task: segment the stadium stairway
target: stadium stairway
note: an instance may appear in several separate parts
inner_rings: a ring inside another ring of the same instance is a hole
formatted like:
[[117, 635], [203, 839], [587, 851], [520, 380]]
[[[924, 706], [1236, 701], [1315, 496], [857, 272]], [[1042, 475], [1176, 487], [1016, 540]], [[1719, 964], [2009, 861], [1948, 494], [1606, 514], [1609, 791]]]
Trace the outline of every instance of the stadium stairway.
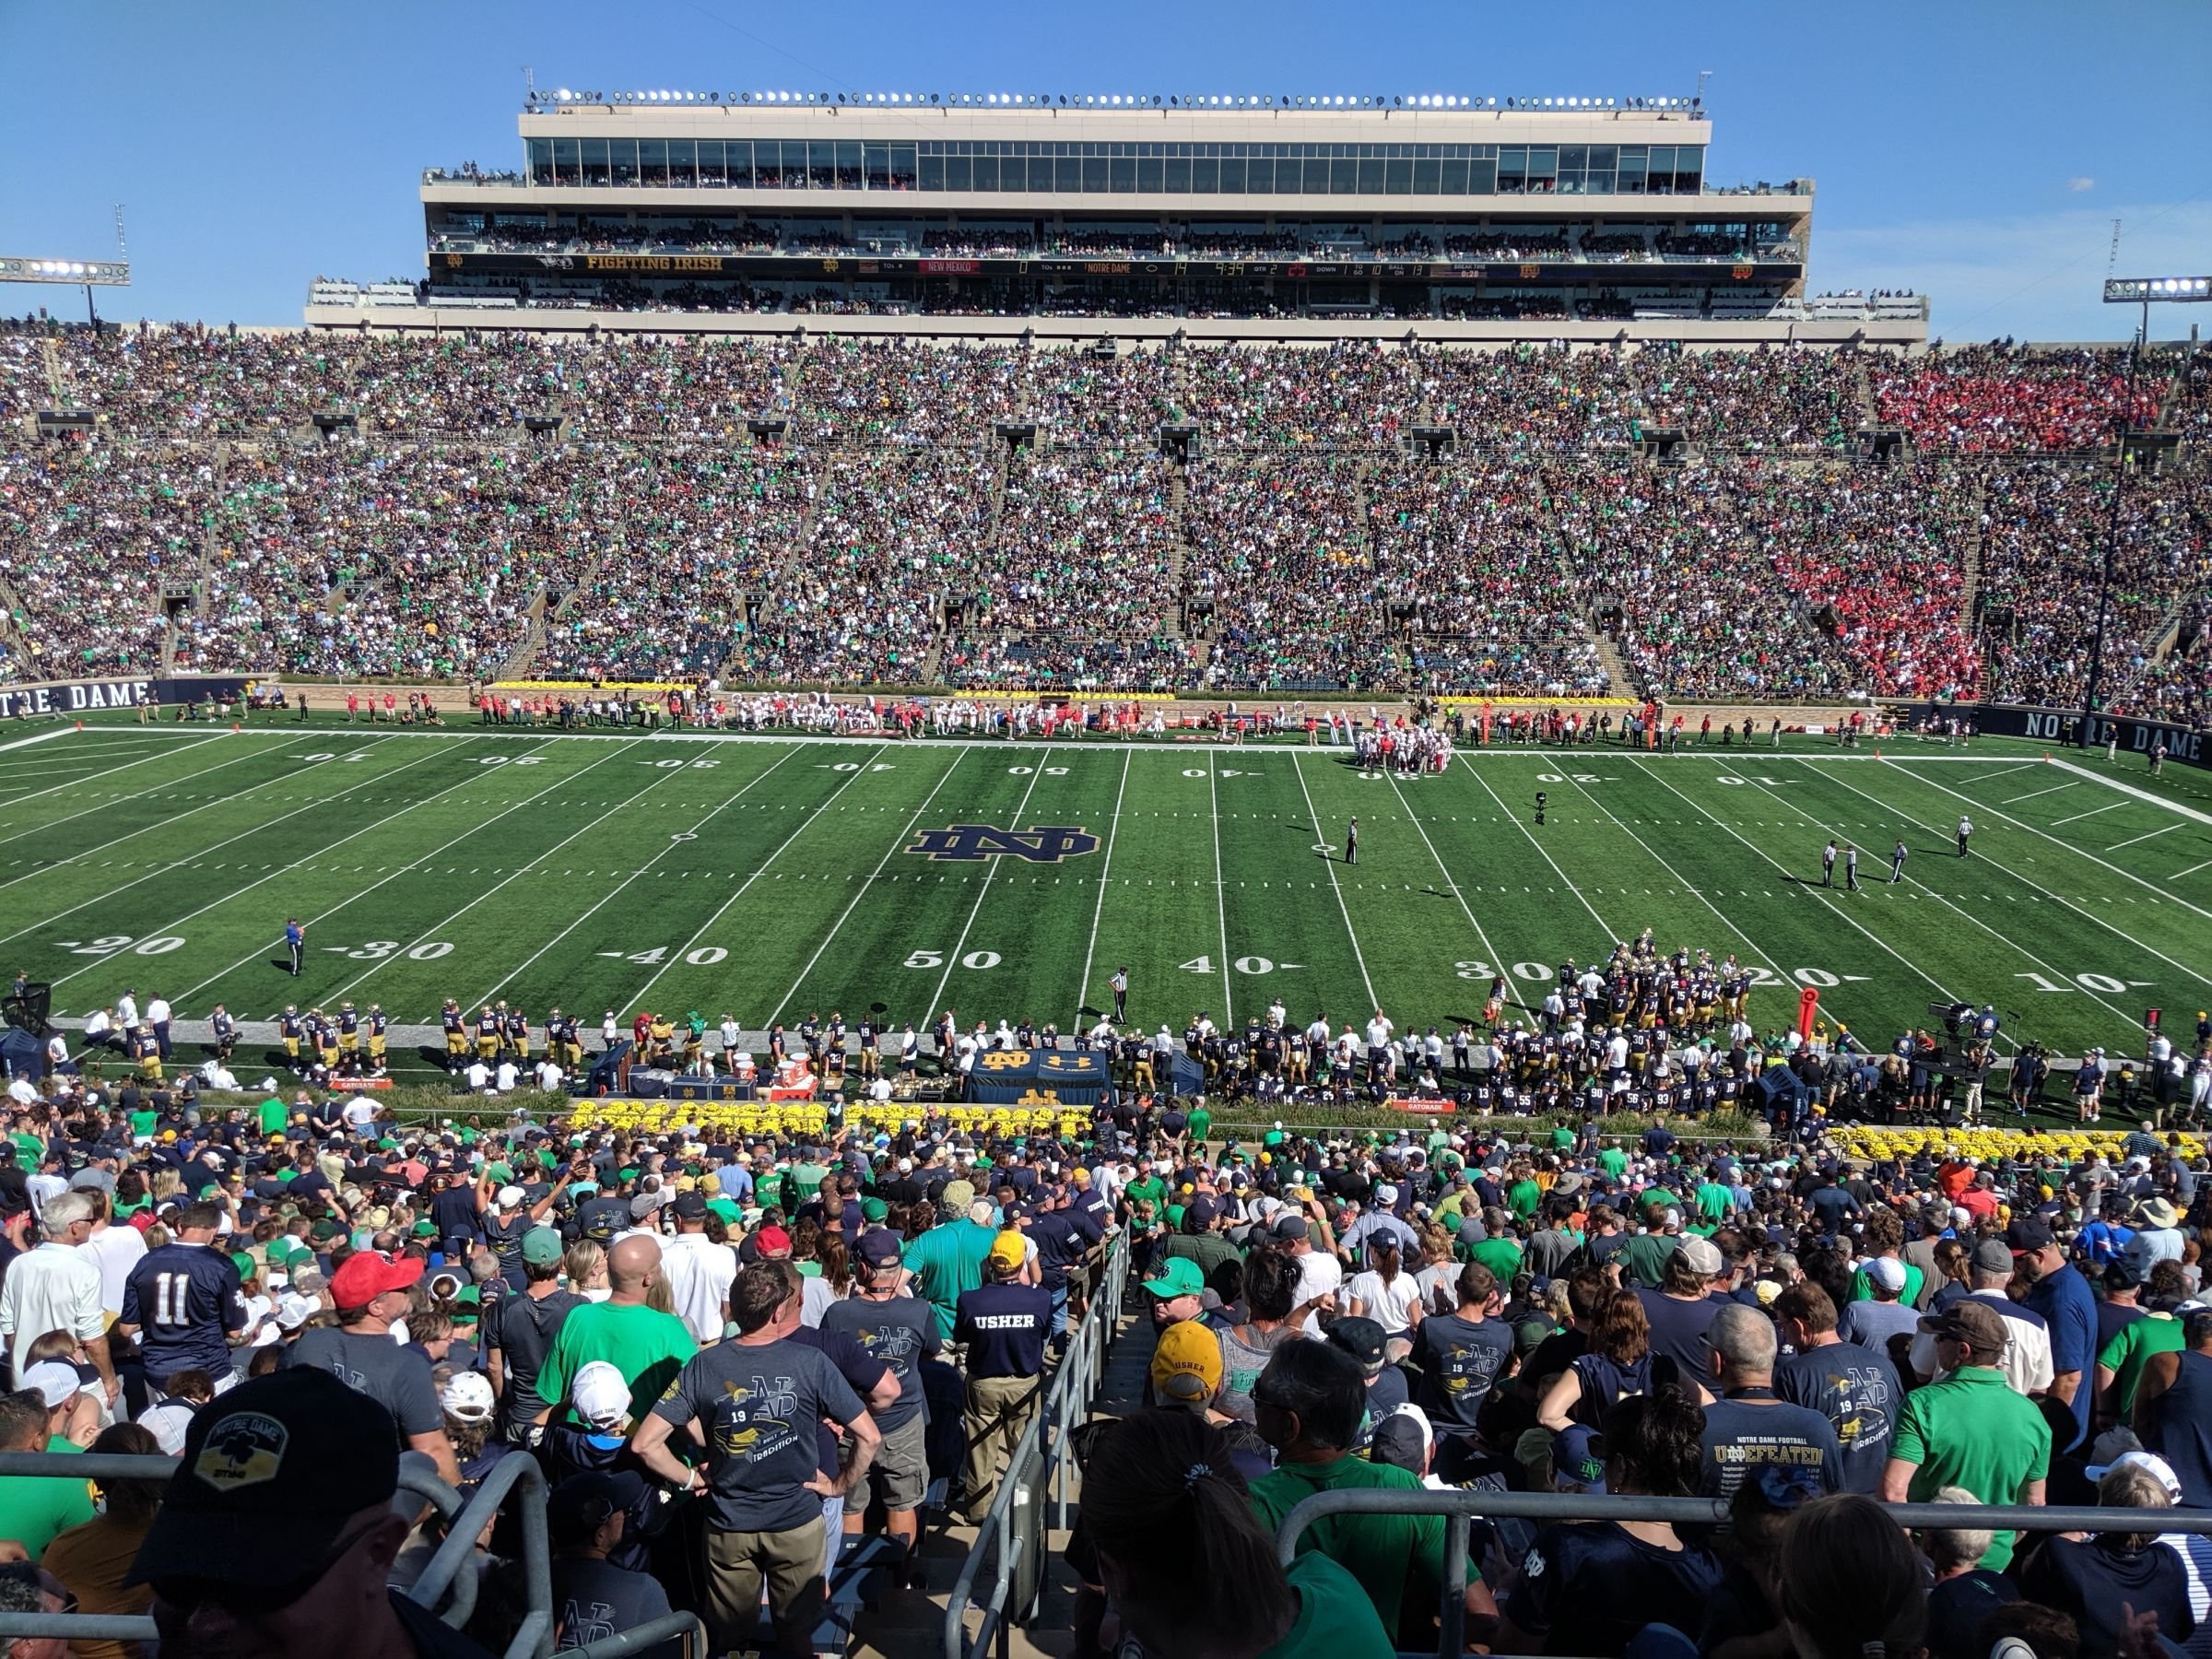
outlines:
[[[923, 1584], [905, 1590], [880, 1580], [856, 1608], [849, 1653], [862, 1659], [939, 1659], [944, 1653], [944, 1617], [951, 1593], [979, 1532], [944, 1511], [925, 1510], [920, 1559]], [[1018, 1659], [1061, 1659], [1073, 1651], [1076, 1580], [1062, 1559], [1070, 1533], [1049, 1525], [1044, 1535], [1045, 1565], [1036, 1618], [1011, 1630], [1009, 1652]], [[1091, 1418], [1122, 1417], [1140, 1406], [1153, 1341], [1144, 1294], [1132, 1278], [1129, 1298], [1118, 1312], [1102, 1382], [1092, 1406]], [[1080, 1477], [1070, 1469], [1070, 1520], [1080, 1500]], [[978, 1589], [988, 1592], [991, 1578], [987, 1568]], [[972, 1611], [966, 1622], [971, 1636], [979, 1620]], [[1047, 1524], [1056, 1512], [1047, 1505]]]
[[50, 393], [56, 407], [72, 406], [74, 403], [66, 374], [56, 342], [51, 337], [40, 342]]
[[5, 576], [0, 576], [0, 653], [22, 662], [29, 658], [29, 642], [22, 634], [15, 620], [18, 616], [27, 615], [18, 594]]
[[1869, 428], [1877, 424], [1877, 406], [1872, 391], [1865, 356], [1862, 353], [1855, 361], [1852, 379], [1858, 408], [1859, 425], [1863, 428]]
[[1634, 684], [1627, 665], [1612, 637], [1594, 627], [1587, 629], [1601, 665], [1608, 677], [1609, 694], [1619, 696], [1634, 695]]
[[491, 677], [498, 680], [527, 679], [545, 642], [547, 634], [547, 590], [542, 584], [533, 595], [528, 610], [530, 622], [524, 640], [498, 666]]

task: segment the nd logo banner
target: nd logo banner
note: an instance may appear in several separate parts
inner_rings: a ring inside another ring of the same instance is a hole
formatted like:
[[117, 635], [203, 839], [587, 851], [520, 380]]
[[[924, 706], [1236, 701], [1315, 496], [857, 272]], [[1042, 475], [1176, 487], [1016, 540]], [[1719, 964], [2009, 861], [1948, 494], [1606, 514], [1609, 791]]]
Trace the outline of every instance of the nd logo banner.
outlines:
[[1018, 831], [982, 825], [957, 824], [945, 829], [924, 830], [918, 841], [904, 851], [939, 861], [971, 862], [1001, 855], [1016, 857], [1031, 863], [1056, 863], [1069, 857], [1096, 853], [1100, 839], [1079, 827], [1054, 826], [1034, 827]]

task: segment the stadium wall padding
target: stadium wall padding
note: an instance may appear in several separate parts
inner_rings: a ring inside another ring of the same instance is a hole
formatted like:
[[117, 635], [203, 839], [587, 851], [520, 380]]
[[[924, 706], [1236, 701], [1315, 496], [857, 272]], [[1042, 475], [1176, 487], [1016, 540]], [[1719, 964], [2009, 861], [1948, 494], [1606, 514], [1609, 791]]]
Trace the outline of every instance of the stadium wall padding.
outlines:
[[152, 705], [176, 705], [210, 696], [232, 700], [243, 696], [248, 683], [245, 676], [218, 677], [63, 680], [0, 687], [0, 719], [75, 713]]

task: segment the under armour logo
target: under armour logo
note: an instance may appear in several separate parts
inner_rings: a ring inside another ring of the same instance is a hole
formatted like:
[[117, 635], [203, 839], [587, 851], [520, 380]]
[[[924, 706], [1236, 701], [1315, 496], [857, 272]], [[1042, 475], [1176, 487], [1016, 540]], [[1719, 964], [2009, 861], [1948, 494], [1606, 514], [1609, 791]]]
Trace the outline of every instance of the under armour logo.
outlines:
[[1018, 832], [983, 825], [958, 824], [946, 829], [923, 831], [917, 842], [904, 851], [941, 861], [974, 861], [1000, 855], [1015, 856], [1030, 862], [1047, 863], [1098, 851], [1100, 839], [1078, 827], [1055, 826], [1035, 827]]

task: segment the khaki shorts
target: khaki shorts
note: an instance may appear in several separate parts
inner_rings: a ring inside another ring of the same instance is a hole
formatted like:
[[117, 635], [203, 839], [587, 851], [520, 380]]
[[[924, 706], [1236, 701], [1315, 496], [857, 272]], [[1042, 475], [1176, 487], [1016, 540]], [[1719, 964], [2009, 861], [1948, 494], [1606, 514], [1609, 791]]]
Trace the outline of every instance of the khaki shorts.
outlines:
[[904, 1425], [885, 1434], [865, 1478], [843, 1497], [846, 1514], [865, 1514], [873, 1496], [880, 1496], [888, 1512], [897, 1512], [913, 1510], [923, 1502], [929, 1484], [925, 1421], [919, 1412]]

